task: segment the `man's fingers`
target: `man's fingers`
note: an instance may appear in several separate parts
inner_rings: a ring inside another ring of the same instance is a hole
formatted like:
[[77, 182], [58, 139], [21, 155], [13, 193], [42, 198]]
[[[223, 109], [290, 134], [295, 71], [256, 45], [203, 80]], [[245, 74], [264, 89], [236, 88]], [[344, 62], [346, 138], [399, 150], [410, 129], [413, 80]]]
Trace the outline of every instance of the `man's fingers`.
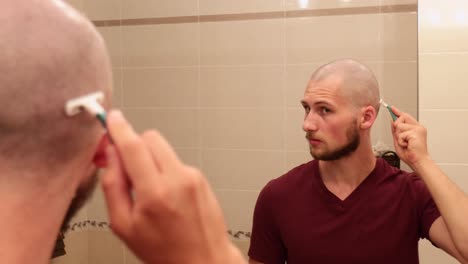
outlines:
[[148, 148], [138, 134], [137, 134], [119, 111], [111, 111], [108, 116], [108, 128], [123, 164], [123, 166], [133, 185], [137, 191], [142, 189], [153, 188], [157, 188], [158, 171], [155, 165], [151, 154]]
[[107, 153], [108, 166], [105, 172], [101, 177], [101, 183], [105, 197], [108, 213], [112, 227], [117, 234], [122, 237], [125, 237], [128, 232], [129, 225], [130, 226], [132, 207], [132, 203], [131, 192], [128, 181], [122, 167], [114, 147], [108, 146]]
[[412, 124], [402, 123], [396, 123], [394, 127], [395, 131], [395, 133], [399, 134], [400, 133], [407, 132], [405, 131], [413, 130], [417, 128], [416, 126]]
[[412, 131], [407, 131], [405, 132], [399, 133], [397, 136], [399, 146], [403, 147], [404, 148], [408, 147], [409, 141], [410, 141], [413, 136], [414, 138], [414, 132]]
[[163, 172], [168, 168], [175, 165], [180, 165], [181, 163], [176, 153], [169, 143], [168, 143], [160, 133], [154, 130], [146, 132], [141, 136], [143, 140], [147, 146], [152, 156], [154, 161], [162, 172]]
[[391, 106], [391, 109], [394, 114], [398, 117], [400, 117], [403, 113], [403, 112], [394, 106]]
[[392, 112], [399, 118], [394, 122], [413, 124], [418, 124], [417, 120], [413, 117], [407, 113], [404, 112], [400, 110], [394, 106], [392, 106]]

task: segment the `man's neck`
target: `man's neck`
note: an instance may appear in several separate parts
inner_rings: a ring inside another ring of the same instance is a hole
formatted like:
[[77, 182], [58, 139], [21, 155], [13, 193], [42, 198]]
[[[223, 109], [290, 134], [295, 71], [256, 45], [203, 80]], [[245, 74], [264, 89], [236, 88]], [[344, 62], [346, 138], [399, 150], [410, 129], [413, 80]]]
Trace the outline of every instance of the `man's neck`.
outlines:
[[341, 198], [345, 198], [374, 170], [376, 163], [376, 159], [370, 147], [364, 147], [362, 146], [349, 156], [333, 161], [319, 161], [319, 168], [322, 179], [327, 188]]
[[[2, 209], [0, 213], [0, 259], [0, 263], [8, 263], [23, 264], [32, 263], [45, 264], [49, 263], [53, 248], [55, 242], [66, 211], [74, 195], [74, 188], [71, 183], [67, 184], [51, 180], [51, 177], [43, 177], [49, 181], [43, 183], [38, 186], [32, 186], [35, 184], [21, 184], [13, 177], [29, 177], [23, 171], [20, 176], [12, 174], [4, 175], [3, 180], [0, 180], [0, 198], [2, 201]], [[60, 179], [60, 177], [52, 177], [56, 179]], [[41, 178], [39, 174], [35, 177]]]

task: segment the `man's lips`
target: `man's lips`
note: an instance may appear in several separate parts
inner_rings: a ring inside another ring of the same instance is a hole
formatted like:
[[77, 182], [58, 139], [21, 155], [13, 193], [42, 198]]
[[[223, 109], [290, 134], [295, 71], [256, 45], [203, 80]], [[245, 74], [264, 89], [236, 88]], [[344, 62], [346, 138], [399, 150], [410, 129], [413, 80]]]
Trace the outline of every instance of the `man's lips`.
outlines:
[[321, 140], [311, 137], [306, 137], [310, 144], [313, 145], [317, 145], [321, 143]]

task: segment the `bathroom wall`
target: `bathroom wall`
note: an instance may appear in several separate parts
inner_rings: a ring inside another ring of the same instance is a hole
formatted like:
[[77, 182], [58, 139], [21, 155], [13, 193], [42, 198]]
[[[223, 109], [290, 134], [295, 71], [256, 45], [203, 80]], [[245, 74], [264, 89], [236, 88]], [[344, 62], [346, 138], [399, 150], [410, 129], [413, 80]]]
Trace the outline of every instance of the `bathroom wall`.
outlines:
[[[223, 208], [233, 240], [243, 249], [247, 248], [253, 208], [259, 191], [269, 180], [310, 159], [301, 124], [304, 113], [299, 102], [311, 73], [319, 65], [338, 58], [355, 58], [370, 66], [380, 80], [382, 97], [389, 103], [395, 104], [405, 111], [417, 116], [417, 0], [230, 0], [74, 0], [69, 2], [93, 20], [102, 34], [110, 51], [114, 74], [114, 105], [121, 108], [139, 131], [149, 128], [157, 128], [168, 138], [184, 161], [202, 169], [208, 178]], [[98, 228], [87, 225], [67, 234], [67, 249], [72, 253], [53, 263], [138, 263], [106, 228]], [[98, 191], [76, 222], [88, 220], [99, 222], [107, 222], [102, 193]], [[391, 143], [388, 113], [382, 111], [373, 131], [374, 143], [383, 143], [391, 148]], [[82, 251], [85, 255], [79, 261], [72, 257]]]
[[[468, 126], [468, 77], [467, 73], [468, 65], [468, 2], [463, 0], [442, 1], [434, 0], [419, 0], [419, 102], [420, 120], [428, 129], [428, 148], [434, 159], [442, 168], [446, 174], [466, 192], [468, 191], [468, 156], [466, 152], [468, 145], [466, 130]], [[433, 250], [432, 246], [427, 242], [421, 246], [422, 260], [428, 263], [458, 263], [444, 254], [439, 250]]]

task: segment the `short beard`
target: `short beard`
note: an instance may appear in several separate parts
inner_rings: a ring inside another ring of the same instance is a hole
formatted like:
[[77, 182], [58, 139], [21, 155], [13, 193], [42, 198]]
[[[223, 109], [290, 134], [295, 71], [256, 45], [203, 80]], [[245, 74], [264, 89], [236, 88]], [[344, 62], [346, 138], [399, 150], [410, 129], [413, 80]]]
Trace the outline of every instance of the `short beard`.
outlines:
[[89, 178], [89, 180], [81, 185], [77, 190], [75, 196], [71, 202], [64, 219], [61, 228], [61, 232], [65, 232], [68, 228], [70, 221], [89, 199], [92, 195], [96, 187], [98, 181], [98, 177], [97, 177], [99, 170], [95, 170]]
[[349, 127], [346, 133], [348, 141], [349, 142], [345, 145], [335, 150], [331, 151], [327, 153], [319, 154], [314, 154], [312, 151], [310, 152], [313, 158], [317, 160], [328, 161], [334, 161], [348, 156], [353, 153], [357, 149], [360, 144], [360, 136], [357, 129], [355, 122], [353, 122], [351, 126], [352, 127]]

